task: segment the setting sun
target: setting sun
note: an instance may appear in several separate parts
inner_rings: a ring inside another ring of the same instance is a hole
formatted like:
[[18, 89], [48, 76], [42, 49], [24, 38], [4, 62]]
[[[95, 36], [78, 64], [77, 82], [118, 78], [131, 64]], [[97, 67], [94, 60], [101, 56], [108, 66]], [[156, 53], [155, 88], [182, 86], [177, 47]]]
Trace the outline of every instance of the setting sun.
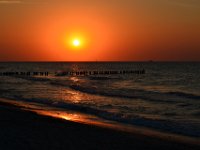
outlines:
[[75, 39], [74, 41], [73, 39], [73, 45], [77, 47], [80, 45], [80, 40], [79, 39]]
[[81, 31], [72, 31], [71, 33], [66, 31], [64, 32], [68, 33], [64, 35], [63, 38], [63, 46], [65, 46], [65, 50], [66, 50], [71, 54], [75, 54], [79, 53], [81, 55], [84, 50], [85, 53], [87, 48], [88, 49], [90, 43], [89, 42], [89, 37], [88, 33]]

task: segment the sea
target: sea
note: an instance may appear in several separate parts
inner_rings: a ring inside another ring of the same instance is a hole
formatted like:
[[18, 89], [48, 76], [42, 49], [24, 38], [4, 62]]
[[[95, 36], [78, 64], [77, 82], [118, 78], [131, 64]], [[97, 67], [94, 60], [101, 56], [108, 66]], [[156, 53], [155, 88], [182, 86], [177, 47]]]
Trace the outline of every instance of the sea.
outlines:
[[[0, 97], [6, 100], [22, 106], [24, 109], [36, 111], [45, 114], [53, 114], [62, 118], [73, 121], [77, 121], [85, 123], [98, 123], [115, 124], [144, 127], [164, 132], [193, 137], [200, 137], [200, 62], [154, 62], [150, 61], [148, 62], [4, 62], [0, 63]], [[144, 74], [131, 73], [79, 75], [69, 74], [62, 74], [62, 72], [99, 71], [130, 71], [132, 70], [145, 70]], [[6, 75], [5, 72], [48, 72], [48, 76], [42, 75]]]

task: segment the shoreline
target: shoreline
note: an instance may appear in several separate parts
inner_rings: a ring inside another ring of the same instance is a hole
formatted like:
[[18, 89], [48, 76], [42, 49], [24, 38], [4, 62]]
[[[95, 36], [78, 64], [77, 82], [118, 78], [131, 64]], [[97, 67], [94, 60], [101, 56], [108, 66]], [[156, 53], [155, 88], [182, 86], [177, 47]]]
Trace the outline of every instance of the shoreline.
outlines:
[[178, 149], [200, 149], [199, 139], [193, 141], [186, 139], [178, 137], [170, 136], [170, 134], [163, 136], [157, 134], [153, 134], [153, 132], [147, 132], [148, 130], [136, 128], [130, 132], [128, 132], [114, 128], [115, 129], [95, 125], [93, 124], [85, 124], [52, 117], [53, 116], [46, 116], [37, 114], [33, 112], [27, 110], [23, 110], [18, 107], [8, 103], [2, 102], [0, 98], [0, 116], [1, 120], [0, 129], [0, 146], [3, 150], [6, 149], [26, 148], [33, 149], [41, 149], [41, 145], [46, 149], [67, 149], [70, 144], [70, 149], [81, 149], [84, 147], [87, 149], [140, 149], [160, 149], [162, 146], [162, 149], [171, 149], [169, 148]]

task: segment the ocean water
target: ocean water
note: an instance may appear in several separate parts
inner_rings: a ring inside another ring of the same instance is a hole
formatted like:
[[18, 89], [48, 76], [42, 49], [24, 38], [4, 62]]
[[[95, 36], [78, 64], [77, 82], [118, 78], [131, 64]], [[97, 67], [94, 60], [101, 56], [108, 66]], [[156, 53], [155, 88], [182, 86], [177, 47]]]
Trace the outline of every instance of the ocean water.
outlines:
[[[63, 62], [52, 63], [0, 63], [0, 72], [49, 72], [49, 76], [0, 76], [0, 97], [22, 103], [29, 103], [31, 107], [26, 109], [35, 109], [48, 111], [57, 110], [60, 112], [71, 111], [84, 114], [86, 116], [95, 116], [93, 117], [87, 117], [89, 121], [93, 122], [96, 117], [100, 119], [96, 121], [107, 120], [110, 122], [123, 124], [140, 126], [162, 131], [195, 137], [200, 137], [200, 63], [184, 62], [117, 62], [113, 63], [103, 62], [95, 62], [79, 63], [73, 62], [69, 63]], [[146, 74], [123, 74], [101, 75], [79, 76], [56, 76], [54, 72], [71, 71], [87, 71], [140, 70], [145, 68]]]

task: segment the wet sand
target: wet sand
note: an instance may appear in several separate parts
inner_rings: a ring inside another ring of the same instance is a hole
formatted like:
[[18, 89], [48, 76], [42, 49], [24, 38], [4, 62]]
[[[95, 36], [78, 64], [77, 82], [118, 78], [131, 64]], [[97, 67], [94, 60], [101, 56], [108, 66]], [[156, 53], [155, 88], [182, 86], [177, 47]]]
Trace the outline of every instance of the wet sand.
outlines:
[[0, 102], [0, 150], [24, 149], [33, 150], [46, 149], [50, 150], [75, 149], [86, 149], [105, 150], [107, 149], [112, 150], [127, 149], [154, 150], [158, 149], [165, 150], [173, 149], [180, 150], [200, 150], [200, 145], [192, 143], [186, 143], [183, 141], [173, 141], [172, 139], [162, 138], [135, 133], [130, 133], [112, 129], [91, 125], [82, 124], [55, 118], [39, 115], [33, 112], [26, 111], [12, 105]]

